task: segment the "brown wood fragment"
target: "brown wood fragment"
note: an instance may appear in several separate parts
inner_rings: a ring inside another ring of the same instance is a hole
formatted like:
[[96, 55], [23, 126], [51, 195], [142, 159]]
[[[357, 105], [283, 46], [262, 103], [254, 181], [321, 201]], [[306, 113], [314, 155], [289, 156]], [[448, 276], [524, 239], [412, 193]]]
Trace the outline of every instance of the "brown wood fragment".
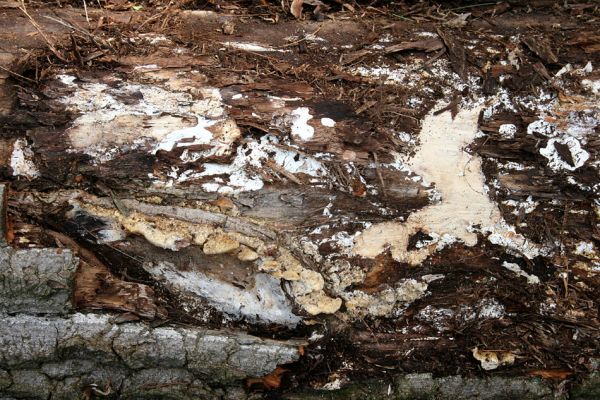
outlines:
[[546, 68], [541, 62], [538, 62], [534, 64], [533, 65], [534, 70], [544, 78], [544, 79], [549, 80], [551, 79], [551, 77]]
[[241, 92], [246, 92], [254, 90], [271, 92], [279, 96], [299, 97], [305, 100], [310, 100], [313, 96], [314, 92], [312, 86], [305, 82], [300, 81], [292, 82], [288, 82], [276, 79], [267, 79], [260, 82], [249, 83], [240, 87]]
[[281, 384], [282, 375], [289, 370], [279, 367], [277, 367], [273, 372], [261, 378], [248, 378], [246, 381], [246, 386], [251, 387], [257, 385], [261, 386], [266, 389], [271, 390], [279, 388]]
[[376, 172], [380, 185], [381, 193], [383, 198], [386, 198], [386, 195], [385, 182], [380, 169], [380, 164], [376, 152], [372, 152], [376, 170]]
[[428, 40], [413, 41], [403, 42], [395, 45], [389, 46], [385, 48], [385, 53], [389, 54], [403, 51], [414, 50], [429, 52], [440, 50], [444, 48], [444, 43], [437, 38], [427, 39]]
[[215, 65], [219, 62], [215, 57], [209, 56], [190, 56], [180, 55], [176, 58], [172, 57], [165, 57], [160, 54], [151, 54], [147, 56], [138, 56], [130, 55], [118, 57], [107, 56], [100, 59], [101, 61], [112, 62], [117, 62], [124, 65], [133, 66], [153, 64], [161, 68], [182, 68], [196, 66], [210, 66]]
[[568, 146], [564, 144], [558, 142], [554, 142], [553, 144], [555, 148], [562, 160], [563, 160], [573, 167], [575, 166], [575, 162], [574, 162], [572, 154]]
[[81, 259], [75, 278], [74, 304], [78, 307], [92, 309], [107, 309], [130, 312], [145, 318], [165, 318], [167, 314], [165, 309], [157, 305], [153, 289], [146, 285], [137, 283], [128, 282], [117, 279], [99, 259], [90, 251], [81, 247], [72, 239], [58, 232], [47, 231], [56, 240], [73, 251]]
[[302, 12], [303, 0], [293, 0], [290, 9], [291, 14], [297, 19], [300, 19], [302, 16]]
[[284, 176], [292, 182], [298, 185], [301, 185], [302, 183], [300, 180], [291, 173], [286, 170], [274, 162], [269, 160], [265, 165], [275, 172], [280, 174]]
[[351, 53], [345, 54], [342, 55], [340, 64], [341, 63], [343, 65], [347, 65], [355, 62], [372, 53], [371, 51], [366, 49], [362, 49]]
[[5, 184], [0, 184], [0, 247], [7, 246], [9, 241], [9, 225], [7, 222], [7, 200], [8, 186]]
[[362, 105], [358, 108], [355, 111], [357, 115], [358, 115], [377, 104], [377, 101], [373, 101], [367, 101]]
[[542, 39], [529, 36], [522, 39], [522, 41], [526, 46], [546, 63], [557, 63], [558, 59], [552, 50], [550, 41], [546, 38]]
[[578, 30], [570, 40], [565, 43], [566, 45], [571, 46], [579, 46], [583, 49], [585, 53], [590, 54], [594, 54], [600, 50], [600, 35], [595, 32], [585, 31], [580, 31]]
[[437, 32], [442, 39], [444, 43], [447, 48], [452, 67], [453, 70], [465, 81], [467, 80], [466, 67], [466, 54], [465, 49], [461, 42], [453, 35], [446, 31], [438, 27]]
[[167, 316], [166, 310], [155, 304], [156, 300], [153, 289], [146, 285], [123, 281], [116, 278], [103, 266], [89, 264], [82, 260], [75, 277], [75, 284], [74, 301], [77, 307], [92, 309], [106, 309], [130, 312], [145, 318], [163, 318]]
[[526, 375], [540, 377], [544, 379], [556, 380], [561, 381], [567, 378], [573, 374], [573, 371], [563, 370], [555, 370], [548, 369], [544, 370], [537, 370], [529, 371]]

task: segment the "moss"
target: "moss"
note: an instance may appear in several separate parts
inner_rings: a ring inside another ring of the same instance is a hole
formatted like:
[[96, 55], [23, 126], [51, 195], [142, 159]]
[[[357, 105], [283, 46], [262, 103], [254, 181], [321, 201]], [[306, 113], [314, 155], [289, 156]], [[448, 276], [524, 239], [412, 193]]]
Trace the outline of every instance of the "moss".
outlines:
[[592, 374], [581, 384], [575, 387], [572, 391], [571, 395], [571, 399], [576, 400], [593, 400], [600, 399], [600, 372], [595, 372], [597, 373]]
[[495, 377], [487, 378], [465, 378], [457, 376], [441, 378], [434, 378], [429, 374], [410, 374], [397, 377], [390, 381], [377, 380], [353, 385], [334, 391], [314, 391], [287, 395], [286, 399], [290, 399], [367, 400], [387, 399], [392, 400], [427, 400], [431, 399], [440, 400], [468, 399], [475, 400], [510, 400], [514, 399], [529, 400], [557, 399], [548, 385], [541, 380], [533, 379]]

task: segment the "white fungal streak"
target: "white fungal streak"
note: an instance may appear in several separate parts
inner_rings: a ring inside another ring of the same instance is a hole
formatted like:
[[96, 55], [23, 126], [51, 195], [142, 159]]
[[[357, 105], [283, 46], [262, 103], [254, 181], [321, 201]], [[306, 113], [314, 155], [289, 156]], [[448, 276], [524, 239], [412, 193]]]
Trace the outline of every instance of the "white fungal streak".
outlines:
[[213, 134], [205, 128], [215, 125], [216, 121], [211, 120], [207, 120], [201, 117], [198, 117], [198, 121], [195, 127], [186, 128], [174, 131], [168, 134], [157, 144], [151, 154], [156, 154], [156, 152], [160, 150], [171, 151], [173, 148], [178, 147], [190, 146], [200, 144], [208, 144], [213, 138]]
[[134, 71], [137, 70], [146, 70], [159, 69], [158, 65], [154, 64], [148, 64], [146, 65], [138, 65], [134, 67]]
[[512, 213], [515, 215], [520, 215], [521, 212], [528, 214], [532, 212], [536, 209], [539, 204], [539, 202], [533, 200], [532, 196], [528, 196], [528, 197], [525, 201], [521, 202], [513, 200], [506, 200], [501, 203], [515, 208]]
[[325, 384], [321, 387], [321, 390], [325, 390], [330, 391], [337, 390], [341, 389], [343, 383], [341, 379], [339, 378]]
[[326, 127], [333, 127], [337, 124], [336, 123], [333, 119], [329, 118], [321, 118], [321, 125], [322, 125]]
[[308, 107], [300, 107], [292, 111], [293, 122], [291, 127], [292, 135], [304, 141], [310, 140], [314, 135], [314, 129], [312, 126], [308, 125], [308, 121], [313, 118]]
[[365, 67], [356, 67], [352, 72], [357, 75], [370, 78], [382, 79], [385, 78], [385, 84], [394, 84], [401, 83], [406, 80], [409, 75], [408, 71], [400, 69], [393, 69], [386, 67], [377, 67], [373, 68]]
[[302, 319], [292, 313], [292, 306], [281, 287], [280, 280], [267, 274], [259, 273], [254, 276], [254, 286], [251, 290], [239, 288], [230, 283], [219, 280], [196, 270], [181, 271], [168, 262], [163, 262], [156, 265], [147, 264], [143, 267], [153, 275], [165, 281], [179, 291], [204, 298], [220, 310], [234, 317], [243, 317], [251, 321], [282, 324], [293, 327]]
[[62, 75], [57, 75], [57, 77], [61, 82], [62, 83], [68, 86], [74, 85], [73, 84], [74, 80], [75, 82], [76, 77], [70, 75], [60, 74]]
[[[581, 144], [576, 138], [569, 136], [565, 136], [561, 138], [554, 138], [549, 140], [545, 148], [540, 149], [540, 154], [549, 160], [548, 165], [552, 170], [557, 171], [564, 169], [571, 171], [573, 171], [582, 166], [589, 158], [589, 153], [581, 148]], [[555, 143], [558, 143], [567, 146], [574, 164], [572, 165], [562, 158], [556, 148]]]
[[37, 168], [32, 160], [34, 155], [33, 151], [29, 148], [25, 139], [18, 139], [14, 142], [10, 162], [10, 166], [14, 176], [23, 176], [29, 179], [34, 179], [40, 175]]
[[230, 42], [224, 42], [223, 45], [236, 49], [240, 50], [256, 52], [287, 52], [290, 50], [277, 49], [260, 44], [256, 43], [248, 42], [234, 42], [228, 41]]
[[295, 42], [299, 40], [302, 40], [312, 42], [326, 42], [327, 40], [314, 34], [310, 33], [306, 34], [304, 34], [299, 36], [295, 35], [289, 36], [284, 39], [288, 42]]
[[533, 259], [539, 255], [547, 253], [547, 249], [541, 247], [537, 244], [528, 240], [516, 232], [514, 227], [509, 225], [502, 219], [492, 226], [487, 226], [482, 229], [482, 232], [488, 234], [487, 239], [490, 243], [498, 245], [507, 249], [512, 253], [524, 256], [529, 259]]
[[202, 184], [202, 187], [204, 191], [209, 192], [216, 192], [219, 190], [220, 186], [218, 183], [208, 182], [210, 183], [206, 183]]
[[302, 100], [300, 97], [282, 97], [270, 95], [267, 95], [267, 98], [271, 101], [280, 101], [285, 103], [286, 102], [294, 102]]
[[323, 216], [330, 218], [332, 217], [331, 208], [333, 207], [333, 203], [331, 202], [329, 202], [323, 210]]
[[[110, 85], [102, 83], [75, 83], [75, 77], [67, 75], [57, 75], [59, 80], [72, 89], [71, 93], [59, 99], [70, 110], [80, 114], [67, 131], [73, 151], [83, 152], [93, 157], [96, 162], [104, 162], [110, 160], [123, 151], [147, 148], [154, 153], [159, 149], [170, 150], [177, 146], [186, 146], [206, 143], [210, 133], [205, 129], [218, 122], [222, 128], [218, 133], [222, 136], [231, 136], [239, 133], [234, 121], [224, 119], [224, 107], [219, 90], [215, 88], [195, 88], [202, 100], [195, 100], [190, 92], [170, 90], [156, 85], [137, 84], [124, 82], [117, 79]], [[129, 97], [130, 101], [122, 101], [123, 96]], [[217, 142], [227, 141], [219, 137]]]
[[585, 79], [581, 81], [582, 85], [582, 86], [596, 95], [600, 95], [600, 80], [595, 80]]
[[198, 176], [210, 176], [229, 175], [228, 182], [222, 184], [215, 182], [202, 185], [206, 191], [227, 194], [234, 194], [247, 191], [254, 191], [262, 189], [264, 184], [260, 176], [246, 172], [246, 168], [262, 169], [267, 161], [271, 161], [291, 173], [295, 174], [302, 173], [317, 178], [325, 175], [326, 171], [322, 164], [316, 159], [298, 153], [292, 150], [284, 150], [277, 146], [279, 142], [277, 138], [271, 135], [266, 135], [258, 141], [250, 140], [243, 146], [239, 146], [235, 157], [231, 164], [223, 164], [207, 163], [203, 164], [204, 170]]
[[537, 284], [541, 283], [538, 277], [534, 275], [526, 273], [526, 272], [522, 270], [520, 266], [518, 264], [514, 263], [506, 262], [506, 261], [501, 265], [505, 268], [511, 271], [517, 275], [517, 276], [524, 277], [527, 279], [527, 283], [531, 285]]

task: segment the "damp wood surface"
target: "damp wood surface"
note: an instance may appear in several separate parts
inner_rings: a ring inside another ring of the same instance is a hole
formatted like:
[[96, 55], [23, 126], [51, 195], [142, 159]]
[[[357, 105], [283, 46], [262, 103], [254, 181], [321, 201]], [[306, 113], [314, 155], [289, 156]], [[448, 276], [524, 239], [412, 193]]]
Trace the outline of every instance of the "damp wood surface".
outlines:
[[[71, 325], [95, 323], [91, 336], [147, 329], [148, 335], [231, 335], [231, 342], [250, 352], [264, 339], [280, 360], [234, 361], [227, 357], [214, 370], [226, 377], [215, 385], [242, 388], [234, 396], [314, 396], [370, 382], [396, 389], [400, 373], [471, 379], [540, 378], [552, 389], [537, 396], [567, 396], [598, 369], [599, 350], [600, 142], [600, 10], [596, 2], [466, 2], [222, 1], [170, 2], [0, 2], [0, 177], [5, 186], [2, 216], [0, 288], [0, 319], [14, 326], [52, 325], [70, 341]], [[90, 363], [103, 369], [114, 362], [125, 372], [108, 396], [137, 396], [128, 388], [145, 373], [163, 375], [165, 388], [184, 375], [179, 392], [191, 397], [195, 382], [205, 382], [213, 370], [196, 368], [187, 344], [153, 358], [103, 360], [89, 345]], [[24, 371], [40, 380], [35, 353], [10, 361], [9, 350], [0, 362], [0, 389], [14, 397], [28, 397], [14, 371]], [[112, 376], [99, 374], [96, 383], [77, 381], [87, 396], [98, 396]], [[162, 358], [175, 360], [171, 372], [158, 371]], [[123, 343], [134, 353], [141, 344], [132, 339]]]

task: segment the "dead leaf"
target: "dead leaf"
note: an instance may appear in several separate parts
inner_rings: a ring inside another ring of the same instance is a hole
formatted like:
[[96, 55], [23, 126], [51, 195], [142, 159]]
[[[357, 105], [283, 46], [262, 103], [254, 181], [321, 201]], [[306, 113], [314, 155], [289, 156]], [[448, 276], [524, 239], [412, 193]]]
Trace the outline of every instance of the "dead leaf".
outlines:
[[281, 383], [281, 378], [283, 374], [289, 370], [279, 367], [277, 367], [273, 372], [261, 378], [250, 378], [246, 379], [246, 386], [249, 387], [256, 385], [262, 385], [265, 389], [270, 390], [276, 389], [280, 387]]
[[357, 178], [355, 178], [352, 183], [352, 193], [353, 195], [358, 197], [362, 197], [366, 196], [367, 190], [365, 185]]
[[484, 370], [492, 370], [496, 369], [500, 366], [511, 365], [515, 362], [516, 357], [512, 352], [508, 351], [486, 350], [479, 350], [476, 346], [472, 351], [474, 358], [480, 361], [481, 365]]
[[302, 15], [302, 12], [303, 0], [293, 0], [290, 9], [291, 14], [297, 19], [301, 19]]
[[454, 18], [444, 23], [444, 25], [449, 27], [452, 28], [459, 28], [463, 27], [467, 24], [467, 20], [471, 13], [463, 13], [459, 14]]

